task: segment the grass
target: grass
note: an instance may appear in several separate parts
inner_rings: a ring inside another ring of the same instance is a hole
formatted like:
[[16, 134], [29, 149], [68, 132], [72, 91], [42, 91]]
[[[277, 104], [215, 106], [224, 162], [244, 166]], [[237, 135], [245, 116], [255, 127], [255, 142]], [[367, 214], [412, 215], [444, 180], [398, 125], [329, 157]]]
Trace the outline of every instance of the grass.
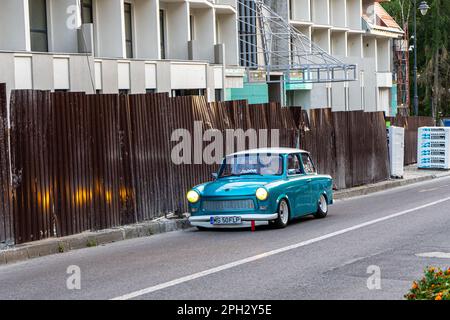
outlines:
[[94, 239], [90, 239], [87, 241], [87, 245], [85, 246], [90, 247], [96, 247], [97, 245], [97, 241]]

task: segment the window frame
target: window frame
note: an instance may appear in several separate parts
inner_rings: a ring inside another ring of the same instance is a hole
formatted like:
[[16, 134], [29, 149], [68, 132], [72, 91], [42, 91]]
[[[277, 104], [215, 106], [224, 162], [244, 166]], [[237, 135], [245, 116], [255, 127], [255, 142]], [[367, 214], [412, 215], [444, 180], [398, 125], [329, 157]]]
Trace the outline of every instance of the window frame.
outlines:
[[[306, 175], [318, 175], [317, 168], [309, 153], [302, 153], [301, 152], [300, 157], [303, 173]], [[305, 167], [303, 160], [303, 156], [304, 154], [308, 158], [311, 163], [313, 167], [314, 171], [315, 172], [311, 173], [306, 172]]]
[[164, 60], [167, 56], [167, 27], [166, 22], [167, 24], [167, 19], [166, 10], [161, 8], [160, 7], [159, 13], [159, 17], [160, 37], [160, 45], [159, 43], [160, 49], [160, 59]]
[[[33, 28], [32, 23], [32, 21], [31, 6], [29, 2], [29, 23], [30, 41], [31, 51], [38, 52], [49, 52], [50, 48], [49, 41], [49, 33], [48, 12], [48, 5], [47, 0], [41, 0], [44, 6], [43, 11], [44, 9], [45, 17], [45, 29], [39, 29]], [[34, 50], [33, 46], [32, 35], [34, 34], [41, 34], [45, 35], [45, 47], [46, 47], [44, 51], [40, 50]]]
[[196, 30], [195, 25], [195, 15], [191, 13], [190, 12], [189, 19], [189, 23], [190, 37], [190, 41], [192, 41], [196, 40], [195, 34]]
[[[133, 25], [134, 21], [133, 12], [133, 7], [132, 3], [128, 2], [124, 2], [124, 15], [125, 39], [125, 43], [126, 59], [130, 59], [134, 58], [134, 53], [135, 55], [134, 48], [134, 36], [133, 34], [134, 30]], [[125, 17], [128, 13], [130, 18], [129, 21], [130, 35], [131, 39], [127, 39], [127, 25]], [[131, 49], [130, 55], [127, 49], [129, 44], [130, 44], [130, 51]], [[126, 9], [129, 8], [129, 11]]]
[[[94, 9], [93, 11], [94, 6], [93, 1], [95, 0], [81, 0], [81, 20], [83, 24], [87, 24], [94, 23]], [[84, 9], [87, 8], [90, 12], [91, 20], [93, 21], [87, 22], [85, 20]], [[91, 1], [88, 3], [84, 2], [86, 1]]]
[[[291, 153], [286, 156], [286, 175], [289, 177], [293, 177], [301, 175], [305, 174], [304, 173], [304, 169], [302, 164], [301, 157], [299, 153]], [[299, 165], [299, 171], [301, 172], [294, 174], [289, 174], [289, 157], [292, 156], [297, 157], [297, 158]]]

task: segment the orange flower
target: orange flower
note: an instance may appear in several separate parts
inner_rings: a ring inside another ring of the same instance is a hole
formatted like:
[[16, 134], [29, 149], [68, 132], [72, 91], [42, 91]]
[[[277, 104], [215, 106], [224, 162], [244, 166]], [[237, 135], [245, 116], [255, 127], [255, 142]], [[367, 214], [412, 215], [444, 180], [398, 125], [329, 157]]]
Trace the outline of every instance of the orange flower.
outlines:
[[437, 301], [438, 301], [442, 300], [442, 296], [438, 295], [435, 299]]
[[418, 287], [418, 286], [417, 282], [414, 281], [412, 286], [412, 290], [416, 290]]
[[428, 271], [431, 273], [434, 273], [436, 269], [434, 267], [430, 267]]

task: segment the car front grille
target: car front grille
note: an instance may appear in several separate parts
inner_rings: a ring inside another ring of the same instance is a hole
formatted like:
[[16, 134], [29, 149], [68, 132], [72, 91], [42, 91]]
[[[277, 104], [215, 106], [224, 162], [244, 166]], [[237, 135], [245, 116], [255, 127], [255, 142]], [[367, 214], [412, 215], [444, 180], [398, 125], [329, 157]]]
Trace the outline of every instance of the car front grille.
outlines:
[[216, 212], [220, 212], [240, 210], [251, 210], [255, 208], [254, 203], [252, 199], [246, 199], [242, 200], [207, 200], [203, 201], [202, 208], [205, 211]]

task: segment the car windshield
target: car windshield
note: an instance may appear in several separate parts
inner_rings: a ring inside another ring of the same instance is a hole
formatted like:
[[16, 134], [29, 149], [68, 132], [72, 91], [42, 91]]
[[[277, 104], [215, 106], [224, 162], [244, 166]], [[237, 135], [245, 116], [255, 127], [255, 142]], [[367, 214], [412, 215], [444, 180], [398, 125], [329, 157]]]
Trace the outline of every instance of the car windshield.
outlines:
[[283, 163], [281, 155], [255, 154], [251, 155], [245, 155], [231, 156], [226, 158], [222, 166], [220, 173], [220, 177], [240, 176], [247, 175], [281, 175], [283, 172]]

